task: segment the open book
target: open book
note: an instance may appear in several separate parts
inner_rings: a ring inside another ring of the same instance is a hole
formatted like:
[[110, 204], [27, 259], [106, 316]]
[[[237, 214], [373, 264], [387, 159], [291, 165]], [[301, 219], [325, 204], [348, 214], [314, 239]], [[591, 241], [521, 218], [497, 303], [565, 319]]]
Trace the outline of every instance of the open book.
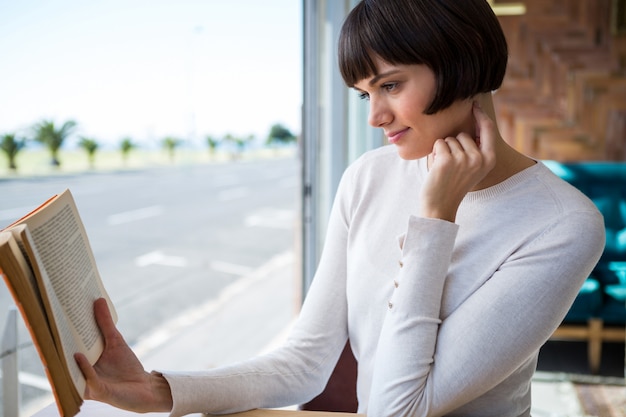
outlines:
[[32, 212], [0, 232], [0, 271], [28, 328], [42, 361], [52, 388], [60, 414], [65, 417], [77, 415], [83, 400], [85, 380], [74, 359], [75, 352], [83, 352], [93, 365], [103, 352], [104, 343], [93, 314], [93, 301], [102, 297], [106, 299], [115, 321], [116, 313], [101, 280], [85, 229], [70, 191], [66, 191], [50, 199]]

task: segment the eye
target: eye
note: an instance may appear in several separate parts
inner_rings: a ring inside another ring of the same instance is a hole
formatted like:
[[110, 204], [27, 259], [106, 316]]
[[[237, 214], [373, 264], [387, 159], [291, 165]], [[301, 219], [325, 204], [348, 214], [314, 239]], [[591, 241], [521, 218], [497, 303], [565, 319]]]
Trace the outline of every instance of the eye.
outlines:
[[369, 100], [369, 94], [364, 92], [358, 92], [358, 97], [362, 100]]
[[398, 83], [394, 82], [388, 82], [390, 83], [386, 83], [381, 86], [383, 89], [389, 92], [392, 91], [397, 87]]

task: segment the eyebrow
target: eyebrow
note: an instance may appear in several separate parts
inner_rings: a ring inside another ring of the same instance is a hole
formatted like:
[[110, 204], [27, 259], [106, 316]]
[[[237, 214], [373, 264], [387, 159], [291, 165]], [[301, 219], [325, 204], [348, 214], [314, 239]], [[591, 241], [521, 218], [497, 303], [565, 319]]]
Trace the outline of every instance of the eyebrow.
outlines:
[[368, 83], [371, 87], [375, 84], [381, 79], [388, 76], [393, 75], [399, 72], [401, 72], [402, 71], [398, 69], [394, 69], [387, 72], [378, 74], [373, 77]]

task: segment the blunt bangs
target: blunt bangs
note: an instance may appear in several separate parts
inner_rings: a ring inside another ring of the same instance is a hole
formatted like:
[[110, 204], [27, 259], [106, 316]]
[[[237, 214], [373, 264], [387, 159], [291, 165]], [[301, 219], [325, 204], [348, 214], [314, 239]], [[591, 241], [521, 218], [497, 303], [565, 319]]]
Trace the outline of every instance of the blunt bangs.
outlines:
[[379, 5], [375, 2], [361, 1], [350, 13], [345, 21], [340, 34], [338, 51], [340, 71], [345, 82], [350, 88], [361, 80], [376, 75], [377, 71], [374, 61], [374, 57], [378, 57], [392, 64], [420, 64], [424, 61], [419, 55], [419, 48], [415, 48], [403, 34], [401, 30], [404, 24], [395, 20], [395, 16], [388, 14], [385, 5]]
[[338, 47], [339, 69], [346, 85], [352, 87], [360, 81], [378, 74], [373, 58], [377, 57], [393, 65], [425, 64], [433, 71], [436, 81], [436, 93], [424, 114], [433, 114], [450, 106], [457, 100], [470, 98], [477, 94], [495, 90], [500, 87], [505, 74], [508, 56], [506, 41], [498, 20], [486, 0], [362, 0], [349, 14], [341, 30]]
[[361, 3], [354, 8], [350, 14], [352, 18], [348, 18], [343, 25], [340, 35], [338, 48], [339, 60], [338, 58], [340, 72], [344, 81], [348, 87], [352, 87], [358, 82], [363, 79], [368, 78], [376, 74], [377, 70], [372, 57], [372, 40], [367, 38], [368, 31], [360, 29], [369, 27], [370, 23], [366, 21], [365, 12], [359, 14], [359, 11], [365, 9], [364, 3]]

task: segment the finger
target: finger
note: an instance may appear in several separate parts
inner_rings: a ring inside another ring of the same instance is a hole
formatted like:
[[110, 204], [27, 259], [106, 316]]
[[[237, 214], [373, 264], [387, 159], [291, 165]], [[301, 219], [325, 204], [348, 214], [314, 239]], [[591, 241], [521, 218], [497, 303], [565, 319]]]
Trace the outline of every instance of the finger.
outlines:
[[79, 368], [83, 374], [87, 382], [87, 386], [85, 389], [84, 395], [87, 399], [89, 390], [88, 387], [90, 382], [95, 382], [98, 377], [96, 372], [92, 365], [89, 362], [85, 355], [81, 353], [76, 353], [74, 356]]
[[469, 134], [462, 132], [456, 138], [456, 139], [464, 151], [478, 151], [478, 148], [476, 139]]
[[428, 157], [427, 164], [429, 172], [435, 162], [439, 157], [441, 155], [449, 154], [450, 153], [449, 149], [447, 145], [443, 139], [438, 139], [434, 142], [432, 150]]
[[435, 140], [431, 154], [428, 156], [430, 157], [434, 160], [440, 152], [449, 152], [449, 149], [447, 145], [443, 139], [438, 139], [436, 140]]
[[445, 153], [449, 153], [450, 152], [449, 139], [451, 138], [446, 138], [444, 139], [439, 139], [435, 141], [434, 146], [434, 151], [436, 152]]
[[98, 298], [94, 303], [94, 313], [97, 324], [105, 339], [105, 341], [112, 338], [117, 336], [118, 332], [109, 310], [107, 302], [104, 298]]
[[451, 137], [447, 137], [445, 141], [451, 155], [455, 155], [459, 157], [467, 154], [467, 152], [472, 150], [471, 145], [467, 144], [463, 144], [459, 138]]
[[96, 371], [93, 367], [89, 362], [85, 355], [81, 353], [74, 353], [74, 357], [83, 375], [87, 379], [93, 379], [97, 377]]

